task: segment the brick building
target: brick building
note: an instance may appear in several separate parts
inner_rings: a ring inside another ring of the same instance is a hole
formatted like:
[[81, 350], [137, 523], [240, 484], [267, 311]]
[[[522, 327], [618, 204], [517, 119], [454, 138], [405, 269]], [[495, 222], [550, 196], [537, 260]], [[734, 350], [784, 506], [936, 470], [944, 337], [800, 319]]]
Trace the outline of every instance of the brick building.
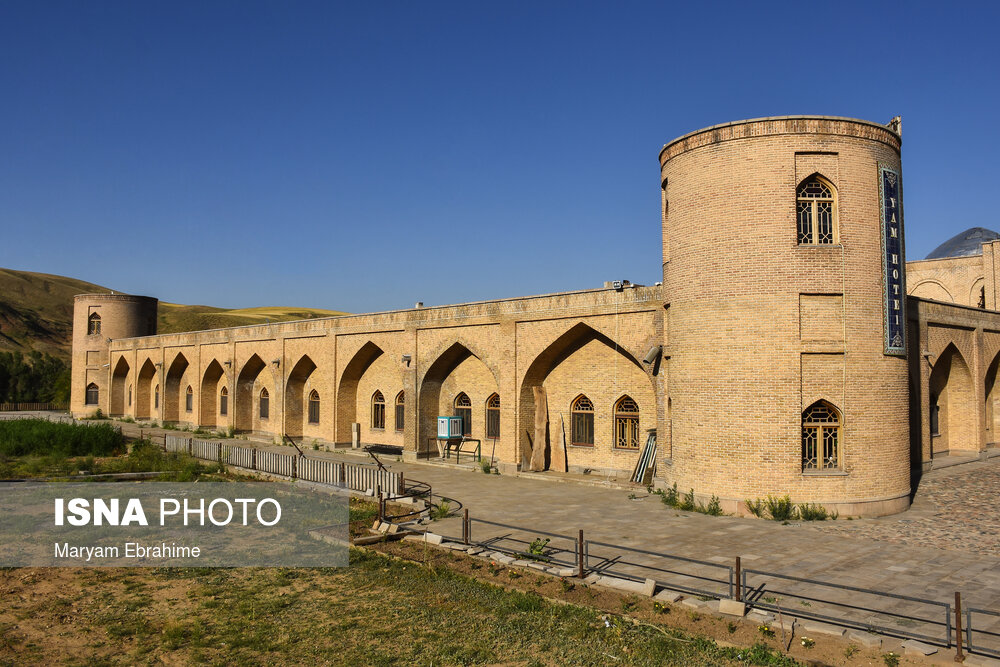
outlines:
[[[124, 295], [79, 295], [75, 302], [72, 412], [81, 416], [95, 411], [206, 429], [238, 431], [329, 447], [376, 444], [400, 446], [406, 458], [437, 457], [437, 416], [462, 415], [464, 433], [495, 453], [501, 471], [528, 467], [629, 477], [652, 432], [657, 442], [655, 482], [720, 498], [726, 511], [740, 511], [743, 499], [789, 493], [796, 502], [817, 502], [848, 515], [882, 515], [908, 507], [912, 476], [943, 452], [982, 451], [992, 442], [994, 387], [1000, 349], [996, 241], [990, 240], [979, 255], [934, 259], [906, 264], [917, 298], [905, 299], [899, 119], [885, 125], [844, 118], [794, 116], [741, 121], [700, 130], [671, 142], [661, 150], [663, 282], [650, 287], [612, 282], [599, 289], [475, 303], [156, 336], [156, 299]], [[984, 302], [970, 305], [979, 284]]]

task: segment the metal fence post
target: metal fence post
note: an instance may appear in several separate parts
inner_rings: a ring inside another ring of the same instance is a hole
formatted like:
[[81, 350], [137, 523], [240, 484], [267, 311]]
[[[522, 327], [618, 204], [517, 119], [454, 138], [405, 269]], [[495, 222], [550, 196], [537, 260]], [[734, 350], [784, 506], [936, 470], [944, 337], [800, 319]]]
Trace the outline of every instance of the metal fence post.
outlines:
[[742, 601], [741, 572], [741, 557], [737, 555], [735, 567], [736, 593], [735, 599], [738, 601]]
[[377, 485], [375, 491], [377, 502], [378, 510], [378, 518], [379, 522], [383, 522], [383, 510], [381, 498], [381, 487]]
[[954, 660], [956, 662], [964, 662], [965, 656], [963, 652], [962, 637], [961, 601], [961, 597], [960, 592], [955, 591], [955, 612], [956, 644], [956, 654]]
[[463, 544], [468, 545], [470, 540], [469, 537], [469, 510], [465, 507], [463, 515]]
[[580, 579], [584, 578], [585, 565], [584, 550], [584, 532], [581, 528], [579, 532], [577, 549], [578, 551], [578, 575]]

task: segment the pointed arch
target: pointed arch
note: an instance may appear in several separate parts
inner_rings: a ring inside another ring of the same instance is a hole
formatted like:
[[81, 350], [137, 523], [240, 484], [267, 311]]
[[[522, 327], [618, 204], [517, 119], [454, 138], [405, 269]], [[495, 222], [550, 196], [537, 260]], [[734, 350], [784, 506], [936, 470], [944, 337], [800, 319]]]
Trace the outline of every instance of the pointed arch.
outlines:
[[929, 379], [929, 412], [931, 424], [931, 436], [932, 456], [949, 451], [978, 449], [974, 387], [970, 367], [955, 343], [948, 343], [934, 362]]
[[907, 289], [910, 296], [931, 300], [947, 302], [955, 302], [954, 298], [946, 287], [940, 281], [933, 279], [926, 279], [915, 283]]
[[201, 381], [199, 422], [201, 426], [212, 428], [218, 426], [219, 414], [218, 398], [220, 394], [219, 384], [224, 375], [224, 369], [217, 359], [212, 359], [205, 371]]
[[147, 358], [141, 366], [137, 376], [136, 389], [135, 416], [138, 419], [149, 419], [152, 413], [151, 406], [153, 398], [152, 395], [152, 385], [154, 377], [156, 373], [156, 368], [151, 359]]
[[102, 328], [102, 322], [100, 314], [93, 312], [88, 319], [88, 335], [97, 335], [101, 334]]
[[243, 366], [237, 378], [235, 396], [235, 428], [240, 431], [251, 431], [253, 427], [254, 385], [259, 375], [266, 365], [259, 355], [254, 353]]
[[396, 395], [395, 402], [395, 414], [394, 427], [395, 431], [400, 432], [405, 431], [405, 391], [401, 391]]
[[266, 387], [262, 387], [258, 395], [258, 402], [259, 408], [258, 415], [260, 420], [268, 420], [270, 412], [269, 408], [270, 406], [270, 395]]
[[842, 468], [842, 413], [833, 403], [820, 399], [809, 406], [802, 412], [801, 425], [802, 471], [823, 471], [838, 470]]
[[351, 424], [359, 421], [357, 417], [358, 404], [358, 385], [363, 375], [368, 369], [384, 352], [378, 345], [371, 341], [367, 341], [353, 356], [345, 367], [339, 383], [336, 399], [336, 441], [341, 442], [351, 442]]
[[371, 409], [370, 413], [371, 417], [371, 428], [381, 430], [385, 430], [385, 401], [384, 396], [381, 391], [376, 390], [371, 397]]
[[425, 451], [429, 439], [436, 434], [437, 420], [438, 415], [456, 414], [455, 398], [461, 393], [468, 394], [471, 430], [472, 437], [483, 438], [483, 426], [477, 425], [471, 417], [471, 405], [485, 401], [488, 396], [498, 391], [497, 377], [494, 370], [462, 343], [455, 342], [445, 349], [428, 367], [419, 385], [419, 413], [417, 419], [418, 439], [418, 451]]
[[[570, 429], [565, 435], [566, 443], [592, 446], [580, 440], [586, 432], [574, 433], [574, 425], [584, 428], [584, 418], [574, 418], [573, 402], [583, 393], [592, 398], [615, 389], [615, 384], [629, 388], [641, 403], [656, 406], [655, 391], [652, 380], [639, 360], [623, 347], [604, 334], [583, 322], [577, 322], [550, 343], [529, 365], [521, 382], [518, 399], [518, 416], [520, 425], [517, 435], [522, 463], [528, 463], [536, 436], [532, 428], [536, 418], [535, 393], [555, 390], [558, 395], [548, 397], [547, 404], [550, 437], [563, 419], [563, 428]], [[594, 444], [601, 444], [614, 450], [609, 440], [613, 434], [612, 413], [609, 409], [616, 395], [600, 399], [601, 409], [590, 418], [594, 435], [590, 437]], [[598, 377], [601, 373], [591, 368], [584, 373], [589, 379], [575, 373], [565, 382], [550, 383], [550, 378], [564, 373], [564, 369], [579, 366], [588, 353], [603, 358], [612, 369], [612, 383]], [[655, 409], [640, 419], [649, 428], [655, 427]], [[570, 454], [571, 458], [580, 458], [579, 454]]]
[[100, 394], [98, 384], [91, 382], [86, 386], [85, 397], [85, 405], [92, 406], [99, 406], [100, 400]]
[[614, 437], [613, 446], [618, 449], [639, 450], [639, 431], [640, 411], [638, 403], [626, 393], [616, 401], [613, 408], [614, 416]]
[[194, 397], [194, 393], [192, 385], [187, 385], [185, 392], [185, 413], [189, 414], [193, 412]]
[[796, 188], [797, 234], [799, 245], [829, 245], [839, 243], [839, 236], [837, 206], [837, 190], [833, 183], [817, 171], [800, 182]]
[[285, 399], [285, 433], [291, 437], [299, 437], [303, 435], [307, 423], [319, 423], [318, 413], [315, 422], [311, 422], [308, 418], [308, 412], [307, 397], [305, 393], [306, 386], [311, 382], [317, 366], [309, 355], [304, 355], [294, 364], [286, 382]]
[[465, 392], [460, 392], [455, 398], [453, 403], [454, 411], [454, 415], [462, 418], [462, 432], [464, 436], [472, 436], [472, 403], [468, 396]]
[[500, 436], [500, 395], [495, 392], [487, 398], [485, 407], [486, 439], [498, 439]]
[[1000, 372], [1000, 352], [998, 352], [987, 367], [984, 379], [985, 421], [987, 431], [986, 442], [991, 443], [1000, 442], [1000, 384], [998, 376]]
[[127, 397], [127, 386], [130, 367], [124, 356], [119, 358], [114, 367], [112, 374], [109, 413], [113, 416], [124, 416], [128, 407], [126, 399]]
[[189, 365], [188, 360], [182, 352], [178, 352], [169, 366], [167, 371], [162, 399], [163, 403], [163, 421], [168, 422], [176, 422], [180, 420], [180, 407], [182, 396], [182, 380]]
[[307, 421], [311, 424], [320, 424], [320, 418], [321, 398], [319, 392], [315, 389], [310, 391], [308, 398]]

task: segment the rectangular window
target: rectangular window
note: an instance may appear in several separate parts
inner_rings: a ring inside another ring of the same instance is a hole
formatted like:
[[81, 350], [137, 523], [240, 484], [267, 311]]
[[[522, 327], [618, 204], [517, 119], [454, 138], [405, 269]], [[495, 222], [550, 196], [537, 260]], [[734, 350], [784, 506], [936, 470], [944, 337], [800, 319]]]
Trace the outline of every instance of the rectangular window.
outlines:
[[320, 404], [318, 400], [310, 400], [308, 408], [308, 422], [312, 424], [319, 424], [319, 416]]
[[395, 409], [395, 431], [403, 431], [405, 426], [405, 404], [396, 404]]
[[594, 446], [594, 414], [592, 413], [574, 413], [572, 417], [572, 444], [577, 445]]
[[455, 410], [455, 416], [462, 417], [462, 432], [464, 436], [471, 436], [472, 432], [472, 411], [471, 407], [457, 407]]
[[269, 397], [260, 397], [260, 419], [269, 419]]
[[228, 412], [228, 395], [220, 395], [220, 415], [226, 416]]
[[186, 396], [186, 405], [185, 403], [186, 412], [192, 412], [193, 408], [193, 394], [189, 393]]
[[486, 434], [487, 438], [494, 439], [499, 438], [500, 434], [500, 413], [499, 409], [487, 409], [487, 417]]

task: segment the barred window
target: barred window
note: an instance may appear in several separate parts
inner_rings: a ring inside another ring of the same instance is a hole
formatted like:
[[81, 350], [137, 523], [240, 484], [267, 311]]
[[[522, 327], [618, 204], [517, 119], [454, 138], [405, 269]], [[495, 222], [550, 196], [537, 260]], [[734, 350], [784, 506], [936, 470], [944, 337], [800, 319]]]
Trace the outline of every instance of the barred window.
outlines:
[[160, 403], [160, 388], [158, 384], [154, 387], [154, 409], [159, 409]]
[[797, 212], [798, 244], [803, 245], [817, 245], [834, 244], [838, 242], [836, 224], [834, 187], [828, 182], [816, 175], [801, 183], [797, 191]]
[[930, 394], [930, 430], [932, 436], [940, 435], [939, 430], [939, 415], [940, 407], [938, 403], [938, 396], [935, 394]]
[[371, 427], [375, 429], [385, 429], [385, 403], [383, 394], [377, 389], [372, 396]]
[[308, 423], [313, 424], [320, 424], [320, 396], [317, 390], [312, 390], [308, 396], [308, 404], [307, 408], [308, 416]]
[[262, 388], [259, 397], [259, 413], [260, 419], [264, 420], [269, 419], [269, 394], [266, 388]]
[[186, 412], [192, 412], [193, 408], [193, 388], [190, 386], [188, 386], [185, 393], [185, 406]]
[[619, 399], [615, 405], [615, 448], [622, 449], [639, 450], [639, 408], [636, 402], [630, 397], [626, 395]]
[[584, 395], [580, 395], [573, 402], [571, 407], [572, 417], [572, 433], [571, 444], [579, 446], [594, 446], [594, 407], [592, 402]]
[[101, 318], [98, 313], [94, 313], [89, 316], [88, 321], [88, 335], [95, 335], [101, 333]]
[[229, 392], [227, 387], [223, 387], [220, 392], [219, 405], [219, 414], [223, 416], [228, 415], [228, 396]]
[[397, 394], [395, 401], [395, 430], [400, 432], [404, 430], [405, 424], [405, 393], [402, 391]]
[[97, 405], [99, 402], [99, 388], [95, 383], [91, 383], [86, 386], [85, 404], [90, 405]]
[[462, 432], [464, 436], [471, 436], [472, 432], [472, 403], [468, 396], [463, 392], [456, 397], [454, 403], [454, 408], [455, 416], [462, 417]]
[[132, 385], [128, 385], [127, 398], [127, 404], [130, 408], [131, 407], [132, 403]]
[[809, 407], [802, 415], [802, 470], [835, 470], [841, 467], [840, 459], [839, 436], [841, 422], [839, 412], [830, 404], [824, 401], [818, 401]]
[[500, 398], [498, 394], [494, 393], [488, 399], [486, 405], [486, 437], [492, 439], [496, 439], [500, 437]]

